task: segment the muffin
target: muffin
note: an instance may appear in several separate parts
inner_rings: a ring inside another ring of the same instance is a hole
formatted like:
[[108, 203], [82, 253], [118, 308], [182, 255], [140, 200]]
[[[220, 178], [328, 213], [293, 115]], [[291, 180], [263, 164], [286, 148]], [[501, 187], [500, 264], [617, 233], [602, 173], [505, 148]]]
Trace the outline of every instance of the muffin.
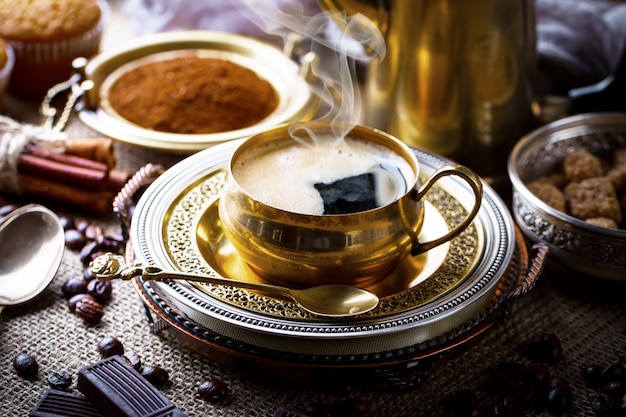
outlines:
[[5, 94], [9, 83], [13, 68], [14, 64], [14, 56], [13, 51], [10, 45], [0, 38], [0, 111], [2, 111], [4, 107], [3, 104]]
[[50, 87], [69, 78], [73, 59], [77, 57], [91, 57], [98, 52], [104, 23], [108, 14], [107, 2], [95, 0], [0, 0], [0, 36], [11, 45], [15, 54], [15, 63], [14, 72], [9, 85], [9, 91], [18, 96], [36, 98], [41, 98]]

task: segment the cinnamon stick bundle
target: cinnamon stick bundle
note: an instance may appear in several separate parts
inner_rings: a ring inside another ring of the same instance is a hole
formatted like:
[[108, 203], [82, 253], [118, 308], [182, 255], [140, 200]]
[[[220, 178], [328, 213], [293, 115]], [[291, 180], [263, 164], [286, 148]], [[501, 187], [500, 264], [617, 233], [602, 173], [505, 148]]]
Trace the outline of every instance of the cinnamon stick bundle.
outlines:
[[59, 153], [31, 143], [25, 146], [17, 161], [18, 181], [21, 192], [26, 196], [35, 196], [71, 205], [98, 214], [105, 214], [110, 212], [113, 199], [131, 177], [127, 172], [114, 169], [115, 163], [111, 139], [85, 138], [65, 141], [65, 153]]
[[78, 208], [84, 209], [96, 214], [105, 214], [111, 211], [113, 198], [115, 197], [115, 192], [104, 190], [91, 190], [87, 188], [70, 185], [36, 176], [24, 174], [20, 174], [18, 180], [20, 188], [25, 195], [30, 195], [42, 197], [51, 200], [68, 204]]
[[116, 166], [116, 161], [113, 146], [113, 140], [109, 138], [81, 138], [79, 139], [67, 139], [64, 141], [65, 147], [65, 154], [77, 156], [89, 160], [100, 162], [106, 164], [111, 169]]
[[83, 158], [51, 151], [29, 144], [18, 160], [18, 171], [60, 181], [66, 183], [88, 187], [93, 187], [99, 190], [120, 190], [129, 178], [128, 174], [122, 171], [109, 169], [107, 165], [103, 163]]

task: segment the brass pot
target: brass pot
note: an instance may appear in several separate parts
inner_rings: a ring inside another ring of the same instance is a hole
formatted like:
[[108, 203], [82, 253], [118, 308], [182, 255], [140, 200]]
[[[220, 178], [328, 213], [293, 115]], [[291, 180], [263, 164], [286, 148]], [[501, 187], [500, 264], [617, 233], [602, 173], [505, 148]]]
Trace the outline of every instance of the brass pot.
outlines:
[[[421, 253], [450, 240], [464, 230], [471, 222], [480, 208], [482, 197], [482, 184], [478, 176], [465, 167], [455, 164], [443, 165], [421, 186], [417, 158], [410, 148], [393, 136], [368, 127], [355, 126], [346, 137], [382, 147], [401, 157], [410, 166], [411, 174], [402, 176], [407, 183], [407, 189], [389, 203], [371, 209], [343, 214], [305, 214], [279, 208], [261, 201], [255, 195], [255, 190], [248, 190], [241, 186], [236, 168], [240, 159], [269, 145], [273, 150], [295, 146], [289, 132], [289, 126], [283, 125], [251, 137], [239, 146], [230, 159], [228, 178], [220, 195], [219, 214], [225, 235], [249, 266], [266, 280], [297, 287], [326, 284], [341, 284], [358, 285], [383, 278], [407, 255]], [[466, 181], [474, 192], [475, 200], [472, 210], [443, 236], [428, 242], [419, 242], [419, 236], [424, 220], [423, 196], [438, 179], [450, 175], [456, 175]], [[330, 122], [307, 122], [300, 124], [320, 140], [334, 140]], [[295, 173], [281, 172], [287, 178]]]
[[[412, 146], [457, 159], [461, 156], [475, 161], [482, 171], [486, 164], [497, 164], [507, 158], [505, 151], [498, 160], [486, 158], [483, 151], [509, 150], [522, 135], [532, 128], [533, 117], [531, 104], [534, 97], [536, 65], [535, 0], [485, 0], [467, 1], [445, 0], [396, 0], [384, 1], [362, 0], [317, 0], [321, 7], [331, 12], [341, 27], [346, 23], [344, 16], [365, 15], [385, 38], [386, 54], [382, 60], [373, 60], [369, 65], [364, 83], [365, 105], [363, 123], [388, 132]], [[506, 164], [500, 163], [502, 172]], [[469, 150], [475, 154], [468, 157]]]

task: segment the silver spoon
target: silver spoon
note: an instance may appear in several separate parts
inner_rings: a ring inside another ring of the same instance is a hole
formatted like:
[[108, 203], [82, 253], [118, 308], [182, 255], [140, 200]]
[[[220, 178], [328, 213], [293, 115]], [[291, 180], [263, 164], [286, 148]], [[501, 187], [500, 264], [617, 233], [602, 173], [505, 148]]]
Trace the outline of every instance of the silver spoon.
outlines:
[[26, 303], [45, 290], [54, 277], [61, 263], [65, 246], [64, 231], [58, 217], [51, 211], [43, 206], [35, 204], [30, 204], [18, 208], [12, 212], [0, 222], [0, 312], [5, 307]]
[[102, 280], [109, 280], [117, 278], [127, 280], [137, 277], [147, 280], [181, 279], [257, 290], [278, 293], [289, 297], [305, 310], [317, 316], [336, 318], [349, 317], [365, 313], [375, 308], [379, 304], [379, 299], [375, 294], [363, 289], [346, 285], [325, 285], [315, 286], [304, 289], [295, 289], [267, 284], [239, 281], [218, 277], [179, 272], [168, 272], [154, 266], [145, 266], [137, 264], [129, 267], [125, 263], [123, 256], [109, 253], [96, 257], [90, 264], [90, 269], [95, 278]]

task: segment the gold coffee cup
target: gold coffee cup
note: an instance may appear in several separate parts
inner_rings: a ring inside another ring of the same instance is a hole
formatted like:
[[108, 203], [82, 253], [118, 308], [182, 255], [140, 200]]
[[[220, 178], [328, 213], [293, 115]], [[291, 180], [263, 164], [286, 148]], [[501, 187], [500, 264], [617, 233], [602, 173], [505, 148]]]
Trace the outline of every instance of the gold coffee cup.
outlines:
[[[301, 140], [294, 140], [286, 124], [251, 137], [237, 148], [230, 159], [228, 176], [220, 196], [219, 214], [225, 236], [251, 268], [265, 280], [295, 287], [329, 284], [361, 285], [381, 279], [391, 272], [405, 256], [420, 254], [446, 242], [458, 235], [472, 222], [480, 208], [482, 197], [482, 184], [480, 178], [466, 167], [455, 164], [444, 165], [433, 173], [424, 184], [420, 184], [418, 160], [409, 147], [394, 137], [378, 130], [361, 126], [352, 127], [343, 142], [337, 140], [331, 124], [326, 122], [299, 123]], [[327, 214], [325, 201], [323, 213], [294, 205], [294, 200], [307, 195], [305, 190], [290, 190], [296, 182], [323, 184], [324, 178], [304, 178], [311, 174], [323, 176], [329, 171], [338, 171], [339, 175], [362, 166], [368, 167], [369, 161], [375, 161], [365, 175], [383, 191], [394, 191], [373, 207], [355, 211]], [[473, 208], [463, 220], [441, 237], [427, 242], [419, 242], [419, 236], [424, 220], [423, 197], [436, 181], [448, 175], [458, 176], [468, 183], [476, 197]], [[310, 160], [316, 161], [312, 170], [307, 164]]]

